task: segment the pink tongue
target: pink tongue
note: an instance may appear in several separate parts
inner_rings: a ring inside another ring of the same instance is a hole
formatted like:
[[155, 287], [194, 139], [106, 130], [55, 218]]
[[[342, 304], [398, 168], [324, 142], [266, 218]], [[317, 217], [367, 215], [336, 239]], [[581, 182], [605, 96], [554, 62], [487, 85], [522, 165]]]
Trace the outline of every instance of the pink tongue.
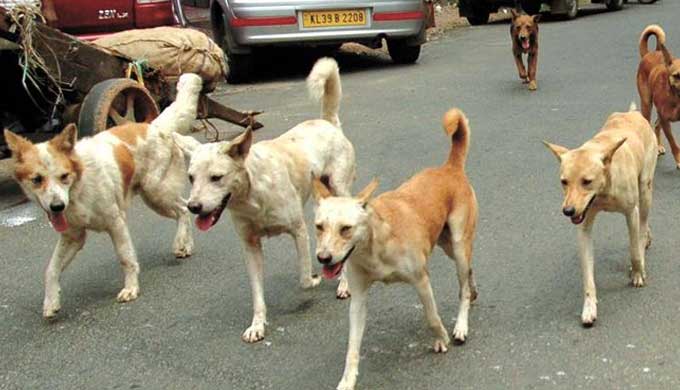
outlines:
[[340, 272], [343, 266], [342, 262], [333, 265], [327, 266], [323, 266], [322, 269], [322, 274], [324, 278], [330, 280], [330, 279], [334, 279]]
[[59, 213], [54, 214], [52, 213], [48, 213], [48, 217], [53, 227], [57, 232], [61, 233], [67, 230], [68, 228], [68, 223], [64, 215], [65, 214], [61, 212]]
[[213, 213], [212, 213], [205, 216], [200, 216], [196, 217], [195, 223], [198, 228], [203, 231], [208, 231], [214, 225], [215, 221], [215, 217]]
[[522, 42], [522, 46], [524, 49], [528, 49], [530, 46], [530, 42], [527, 40]]

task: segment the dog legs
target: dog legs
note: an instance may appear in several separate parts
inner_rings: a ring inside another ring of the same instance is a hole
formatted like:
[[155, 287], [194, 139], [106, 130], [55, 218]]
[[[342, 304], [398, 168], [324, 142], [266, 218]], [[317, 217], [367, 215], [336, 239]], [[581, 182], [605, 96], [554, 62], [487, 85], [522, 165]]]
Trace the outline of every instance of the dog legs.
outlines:
[[126, 222], [123, 216], [119, 216], [109, 230], [109, 234], [112, 240], [119, 260], [124, 273], [124, 287], [117, 296], [118, 302], [128, 302], [136, 299], [139, 294], [139, 286], [138, 277], [140, 269]]
[[527, 71], [523, 62], [522, 53], [518, 51], [513, 50], [513, 54], [518, 71], [519, 75], [519, 77], [523, 83], [529, 83]]
[[592, 230], [592, 219], [588, 218], [578, 229], [579, 252], [580, 252], [583, 282], [584, 300], [582, 315], [582, 326], [589, 327], [593, 325], [597, 318], [597, 297], [594, 276], [594, 265], [593, 246], [591, 234]]
[[662, 155], [666, 153], [665, 148], [663, 145], [663, 140], [662, 142], [660, 131], [661, 133], [661, 126], [660, 121], [658, 118], [655, 124], [655, 129], [654, 129], [657, 142], [658, 146], [657, 155]]
[[430, 279], [427, 273], [423, 273], [423, 276], [414, 284], [420, 300], [423, 305], [426, 319], [429, 326], [435, 335], [435, 340], [433, 346], [434, 351], [437, 353], [444, 353], [448, 351], [448, 346], [450, 339], [438, 313], [431, 286]]
[[680, 148], [677, 144], [672, 133], [671, 124], [669, 121], [660, 117], [659, 120], [660, 124], [669, 143], [677, 168], [680, 169]]
[[321, 277], [317, 275], [312, 275], [311, 255], [310, 255], [308, 230], [304, 220], [298, 223], [297, 229], [293, 235], [295, 242], [298, 258], [299, 270], [300, 284], [303, 289], [308, 289], [313, 288], [319, 285], [321, 281]]
[[626, 214], [626, 218], [629, 234], [630, 253], [632, 266], [631, 275], [631, 282], [634, 287], [643, 287], [645, 283], [645, 265], [644, 250], [642, 249], [640, 231], [640, 210], [636, 206], [633, 210]]
[[536, 71], [537, 73], [537, 61], [538, 57], [537, 53], [528, 53], [528, 63], [529, 73], [528, 78], [529, 84], [528, 88], [531, 92], [537, 90]]
[[85, 231], [77, 231], [74, 235], [62, 234], [50, 260], [45, 269], [45, 292], [43, 308], [43, 316], [46, 318], [53, 318], [61, 308], [60, 299], [60, 287], [59, 280], [61, 272], [67, 267], [75, 256], [82, 248], [84, 244], [86, 235]]
[[[350, 288], [353, 294], [350, 304], [350, 326], [349, 339], [344, 372], [341, 380], [336, 390], [354, 390], [358, 374], [358, 368], [360, 357], [360, 350], [366, 322], [367, 307], [366, 302], [370, 283], [361, 276], [351, 270], [348, 270], [348, 279]], [[351, 267], [350, 263], [347, 267]]]
[[648, 249], [651, 245], [652, 239], [651, 229], [648, 222], [648, 219], [652, 203], [653, 183], [653, 179], [643, 177], [639, 184], [640, 188], [640, 222], [641, 244], [644, 249]]
[[254, 234], [238, 230], [241, 232], [243, 240], [245, 244], [246, 260], [247, 269], [249, 276], [252, 293], [253, 305], [253, 317], [251, 325], [242, 335], [242, 341], [249, 343], [254, 343], [263, 340], [265, 335], [266, 313], [266, 307], [264, 299], [263, 283], [264, 271], [263, 269], [264, 265], [261, 241], [261, 237]]

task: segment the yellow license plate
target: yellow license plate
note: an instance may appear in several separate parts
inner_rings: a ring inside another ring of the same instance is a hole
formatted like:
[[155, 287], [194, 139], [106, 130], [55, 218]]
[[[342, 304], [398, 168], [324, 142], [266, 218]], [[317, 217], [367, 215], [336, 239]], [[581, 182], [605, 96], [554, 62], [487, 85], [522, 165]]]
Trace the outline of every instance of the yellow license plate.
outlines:
[[367, 24], [366, 10], [362, 9], [356, 10], [344, 10], [322, 11], [306, 11], [302, 12], [303, 20], [303, 27], [307, 28], [322, 27], [362, 26]]

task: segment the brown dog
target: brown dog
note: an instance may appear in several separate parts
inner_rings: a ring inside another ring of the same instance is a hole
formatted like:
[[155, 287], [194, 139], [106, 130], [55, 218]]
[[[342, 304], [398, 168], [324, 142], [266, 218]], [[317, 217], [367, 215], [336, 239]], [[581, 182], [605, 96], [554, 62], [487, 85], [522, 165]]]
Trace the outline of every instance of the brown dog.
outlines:
[[[651, 116], [652, 106], [656, 107], [658, 119], [655, 128], [658, 144], [658, 153], [662, 155], [665, 151], [660, 138], [660, 129], [663, 129], [670, 146], [676, 165], [680, 170], [680, 148], [677, 144], [671, 131], [671, 122], [680, 121], [680, 59], [674, 59], [665, 46], [665, 33], [659, 25], [650, 25], [644, 29], [640, 37], [639, 48], [641, 57], [637, 77], [637, 86], [641, 101], [641, 111], [644, 117], [651, 122]], [[657, 42], [657, 50], [649, 53], [647, 41], [651, 35], [655, 35]]]
[[[519, 12], [511, 8], [512, 18], [510, 31], [512, 42], [512, 50], [520, 78], [524, 83], [528, 83], [528, 89], [534, 92], [537, 88], [536, 73], [537, 69], [538, 43], [538, 34], [539, 30], [538, 25], [541, 15], [539, 14], [531, 16]], [[528, 72], [524, 65], [522, 55], [528, 53]]]

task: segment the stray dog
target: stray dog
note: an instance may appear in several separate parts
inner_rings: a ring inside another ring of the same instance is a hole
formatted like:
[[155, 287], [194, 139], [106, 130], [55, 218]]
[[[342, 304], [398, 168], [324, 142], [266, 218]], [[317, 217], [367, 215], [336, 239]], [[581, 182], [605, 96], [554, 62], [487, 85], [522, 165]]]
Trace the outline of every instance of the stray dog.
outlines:
[[347, 275], [352, 296], [350, 304], [350, 333], [344, 373], [338, 389], [354, 389], [358, 372], [361, 342], [366, 321], [366, 305], [368, 289], [377, 280], [385, 283], [405, 282], [414, 286], [423, 305], [427, 322], [435, 335], [434, 351], [440, 353], [447, 352], [450, 339], [438, 313], [431, 287], [427, 264], [434, 246], [439, 245], [456, 264], [459, 282], [461, 303], [453, 335], [457, 342], [465, 342], [468, 332], [468, 313], [470, 305], [478, 297], [471, 266], [473, 243], [478, 213], [476, 197], [464, 171], [470, 136], [466, 116], [457, 109], [451, 109], [445, 115], [443, 121], [445, 131], [452, 143], [448, 159], [442, 166], [421, 171], [395, 190], [387, 192], [370, 201], [370, 197], [379, 184], [374, 180], [355, 197], [334, 197], [331, 190], [319, 180], [315, 180], [315, 197], [318, 203], [315, 219], [317, 235], [317, 258], [323, 265], [325, 272], [337, 274], [347, 263]]
[[[192, 137], [175, 136], [175, 140], [190, 157], [189, 178], [193, 185], [188, 207], [196, 216], [196, 226], [204, 232], [216, 224], [225, 208], [229, 210], [236, 228], [244, 244], [252, 292], [254, 313], [251, 326], [241, 335], [244, 341], [250, 343], [262, 340], [265, 334], [266, 314], [263, 287], [263, 269], [262, 238], [287, 233], [294, 238], [298, 255], [300, 282], [305, 289], [317, 286], [321, 278], [312, 274], [308, 230], [304, 219], [303, 208], [312, 190], [312, 177], [321, 178], [329, 184], [335, 194], [349, 195], [355, 175], [355, 156], [353, 146], [341, 130], [338, 112], [342, 93], [338, 65], [332, 58], [321, 58], [314, 66], [307, 80], [310, 94], [322, 100], [322, 119], [305, 121], [273, 140], [259, 142], [251, 147], [253, 136], [250, 128], [232, 141], [202, 145]], [[349, 296], [346, 280], [342, 277], [336, 293], [338, 298], [344, 299]]]
[[[658, 119], [654, 129], [658, 142], [658, 153], [662, 155], [665, 151], [660, 136], [660, 129], [663, 129], [670, 146], [676, 165], [680, 170], [680, 149], [673, 136], [671, 129], [671, 122], [680, 121], [680, 59], [674, 59], [665, 46], [666, 36], [662, 28], [657, 25], [650, 25], [644, 29], [640, 37], [639, 48], [641, 58], [637, 75], [637, 86], [640, 97], [642, 115], [651, 123], [652, 106], [656, 107]], [[657, 38], [657, 50], [653, 52], [648, 51], [648, 38], [653, 35]]]
[[35, 202], [45, 211], [52, 226], [61, 236], [52, 256], [45, 269], [45, 292], [43, 314], [45, 318], [54, 317], [61, 308], [59, 277], [85, 243], [87, 230], [109, 233], [124, 273], [124, 287], [116, 297], [119, 302], [133, 301], [139, 294], [138, 274], [140, 269], [128, 228], [126, 211], [135, 193], [139, 193], [148, 206], [162, 216], [177, 220], [178, 228], [173, 246], [174, 254], [180, 258], [191, 256], [193, 248], [190, 217], [181, 196], [185, 183], [186, 174], [183, 153], [174, 143], [170, 134], [176, 132], [189, 132], [196, 115], [197, 104], [202, 85], [200, 77], [193, 74], [185, 74], [179, 79], [177, 99], [150, 124], [124, 124], [77, 142], [77, 127], [71, 123], [58, 135], [49, 141], [35, 144], [5, 129], [5, 137], [13, 155], [14, 176], [28, 197]]
[[565, 196], [561, 210], [578, 228], [579, 249], [583, 275], [584, 303], [581, 320], [585, 327], [591, 327], [597, 318], [597, 299], [594, 275], [594, 262], [591, 230], [597, 213], [602, 211], [623, 213], [626, 218], [629, 234], [630, 255], [632, 263], [631, 282], [634, 287], [643, 287], [645, 283], [645, 249], [651, 245], [652, 237], [648, 221], [652, 200], [653, 180], [657, 157], [656, 138], [648, 121], [638, 112], [633, 103], [628, 113], [612, 113], [598, 134], [578, 148], [570, 150], [564, 147], [544, 142], [560, 163], [560, 179]]
[[[537, 69], [538, 47], [538, 35], [539, 31], [538, 22], [541, 18], [540, 14], [531, 16], [521, 13], [514, 9], [511, 9], [512, 17], [510, 32], [512, 43], [512, 51], [519, 74], [520, 79], [525, 83], [528, 83], [528, 89], [534, 92], [537, 88], [536, 73]], [[528, 54], [528, 73], [523, 62], [523, 54]]]

